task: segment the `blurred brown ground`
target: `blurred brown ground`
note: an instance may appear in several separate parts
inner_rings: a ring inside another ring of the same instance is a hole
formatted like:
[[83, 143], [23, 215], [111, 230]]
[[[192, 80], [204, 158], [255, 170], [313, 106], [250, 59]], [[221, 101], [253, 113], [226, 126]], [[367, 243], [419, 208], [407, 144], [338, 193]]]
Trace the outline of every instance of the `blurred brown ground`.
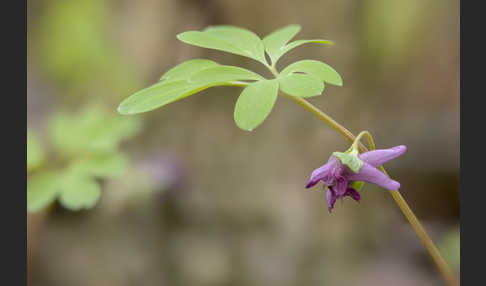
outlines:
[[[154, 178], [174, 167], [177, 175], [156, 181], [156, 192], [141, 191], [129, 172], [120, 178], [104, 182], [101, 202], [90, 211], [70, 212], [55, 205], [47, 212], [29, 216], [30, 285], [408, 285], [443, 285], [420, 242], [387, 192], [370, 185], [364, 187], [359, 205], [350, 200], [338, 203], [332, 216], [327, 211], [324, 193], [315, 188], [311, 192], [303, 187], [310, 172], [325, 162], [332, 151], [348, 149], [348, 142], [303, 109], [285, 98], [280, 98], [271, 114], [262, 125], [251, 133], [239, 130], [233, 121], [233, 109], [239, 90], [230, 86], [207, 90], [161, 109], [142, 115], [145, 129], [123, 147], [133, 162], [131, 169], [149, 173]], [[79, 9], [95, 9], [101, 16], [102, 41], [133, 74], [132, 81], [141, 81], [141, 88], [152, 84], [169, 68], [187, 59], [203, 57], [227, 64], [240, 65], [266, 74], [261, 66], [244, 58], [190, 46], [177, 41], [175, 35], [186, 30], [199, 30], [209, 25], [228, 24], [248, 28], [262, 37], [277, 28], [290, 24], [299, 24], [303, 27], [297, 38], [323, 38], [336, 41], [333, 47], [307, 46], [294, 50], [281, 60], [279, 67], [304, 58], [321, 60], [333, 66], [343, 77], [344, 87], [327, 86], [324, 95], [310, 100], [355, 133], [366, 129], [374, 134], [377, 145], [384, 148], [404, 144], [408, 146], [407, 154], [386, 165], [392, 176], [402, 183], [402, 193], [435, 240], [440, 241], [451, 231], [458, 231], [459, 204], [459, 1], [444, 0], [380, 1], [255, 1], [137, 0], [103, 1], [79, 0]], [[48, 66], [49, 45], [64, 45], [63, 39], [55, 38], [45, 46], [42, 41], [50, 30], [55, 8], [62, 12], [62, 1], [28, 1], [28, 128], [43, 130], [50, 113], [61, 108], [73, 110], [92, 101], [101, 101], [115, 112], [117, 104], [139, 88], [124, 88], [127, 82], [115, 81], [109, 93], [98, 74], [97, 81], [69, 75], [69, 68], [59, 74], [52, 73]]]

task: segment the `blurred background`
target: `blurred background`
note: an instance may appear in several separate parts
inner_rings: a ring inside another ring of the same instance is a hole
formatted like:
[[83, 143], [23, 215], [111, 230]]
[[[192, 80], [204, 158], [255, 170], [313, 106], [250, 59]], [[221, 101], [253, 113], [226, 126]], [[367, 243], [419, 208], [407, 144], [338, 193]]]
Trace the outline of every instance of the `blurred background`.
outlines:
[[28, 0], [28, 87], [28, 265], [29, 285], [444, 285], [426, 251], [388, 192], [368, 184], [363, 188], [359, 205], [348, 197], [329, 214], [321, 188], [303, 189], [310, 172], [326, 162], [331, 152], [347, 150], [348, 142], [304, 109], [284, 97], [279, 100], [265, 123], [251, 133], [238, 129], [233, 120], [233, 109], [240, 89], [235, 87], [214, 87], [155, 111], [133, 116], [119, 116], [115, 110], [122, 99], [154, 83], [169, 68], [191, 58], [208, 58], [224, 64], [239, 65], [267, 75], [263, 67], [250, 59], [187, 45], [175, 39], [177, 34], [189, 30], [200, 30], [209, 25], [228, 24], [248, 28], [262, 37], [287, 24], [301, 24], [302, 30], [295, 39], [323, 38], [335, 41], [335, 46], [306, 45], [292, 51], [279, 61], [279, 69], [294, 61], [307, 58], [324, 61], [335, 68], [343, 77], [344, 87], [327, 86], [323, 95], [310, 100], [354, 133], [367, 129], [374, 135], [378, 149], [407, 144], [407, 154], [387, 164], [388, 172], [403, 185], [401, 192], [457, 272], [459, 266], [459, 1], [449, 0], [288, 1], [106, 0]]

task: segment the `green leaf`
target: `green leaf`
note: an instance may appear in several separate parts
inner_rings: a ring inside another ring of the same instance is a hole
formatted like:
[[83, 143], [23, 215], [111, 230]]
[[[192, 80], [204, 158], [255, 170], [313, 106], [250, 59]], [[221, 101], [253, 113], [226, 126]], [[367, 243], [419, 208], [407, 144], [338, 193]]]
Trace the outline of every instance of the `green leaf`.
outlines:
[[325, 44], [332, 45], [335, 43], [333, 42], [328, 40], [318, 39], [313, 39], [311, 40], [299, 40], [292, 42], [288, 44], [284, 47], [282, 49], [282, 55], [297, 47], [298, 47], [304, 44], [311, 43]]
[[96, 205], [101, 195], [100, 188], [99, 184], [92, 179], [91, 178], [74, 173], [67, 175], [64, 181], [63, 189], [60, 195], [59, 202], [65, 207], [71, 210], [76, 210], [87, 209], [91, 208]]
[[278, 95], [278, 80], [265, 80], [250, 84], [242, 92], [236, 103], [234, 114], [235, 121], [238, 127], [244, 130], [250, 131], [252, 130], [262, 123], [272, 110]]
[[332, 41], [319, 39], [305, 40], [299, 40], [286, 44], [300, 31], [301, 27], [298, 25], [290, 25], [283, 28], [277, 30], [266, 36], [263, 40], [266, 52], [267, 52], [271, 59], [273, 67], [277, 62], [281, 56], [293, 49], [304, 44], [311, 43], [327, 44], [331, 45], [335, 44]]
[[119, 152], [111, 152], [113, 153], [102, 154], [98, 154], [90, 156], [85, 156], [71, 164], [70, 169], [74, 172], [88, 176], [103, 177], [109, 177], [117, 175], [122, 173], [128, 164], [127, 160], [123, 153]]
[[226, 82], [238, 80], [264, 80], [264, 78], [258, 74], [246, 69], [234, 66], [228, 66], [222, 65], [220, 66], [212, 67], [201, 71], [197, 73], [190, 77], [189, 82], [194, 83], [202, 83], [209, 84]]
[[291, 25], [284, 27], [277, 30], [264, 37], [263, 42], [267, 53], [271, 59], [272, 64], [276, 63], [283, 54], [282, 48], [301, 30], [301, 26], [297, 25]]
[[363, 165], [363, 161], [359, 158], [357, 152], [346, 153], [340, 152], [333, 152], [333, 156], [334, 156], [339, 159], [342, 163], [343, 164], [349, 167], [354, 173], [358, 173], [360, 169], [361, 169]]
[[40, 210], [46, 207], [54, 201], [59, 192], [61, 188], [61, 184], [63, 176], [62, 173], [52, 172], [45, 172], [37, 174], [28, 177], [27, 188], [27, 208], [29, 212], [35, 212]]
[[217, 65], [217, 66], [207, 68], [192, 74], [188, 80], [162, 81], [153, 85], [134, 94], [121, 102], [118, 108], [118, 112], [122, 114], [133, 114], [150, 111], [176, 101], [208, 88], [216, 86], [233, 85], [230, 81], [241, 80], [263, 80], [263, 77], [253, 72], [243, 68], [232, 66]]
[[254, 59], [264, 64], [266, 64], [264, 53], [264, 48], [263, 43], [259, 37], [254, 33], [248, 30], [242, 28], [231, 26], [211, 26], [202, 31], [188, 31], [177, 35], [177, 38], [183, 42], [200, 47], [219, 50], [247, 57]]
[[447, 231], [438, 241], [438, 247], [440, 251], [443, 255], [445, 260], [459, 273], [460, 267], [460, 230], [459, 226], [456, 226]]
[[193, 59], [184, 62], [168, 70], [160, 79], [161, 80], [171, 81], [180, 80], [186, 80], [193, 74], [210, 67], [218, 66], [219, 64], [213, 61], [205, 59]]
[[179, 80], [177, 81], [162, 81], [135, 93], [121, 102], [118, 108], [118, 113], [125, 115], [135, 114], [150, 111], [168, 104], [182, 99], [205, 89], [216, 86], [231, 85], [230, 83], [220, 82], [209, 84], [203, 82], [195, 83], [190, 83], [185, 80]]
[[39, 167], [44, 161], [45, 155], [41, 145], [40, 144], [37, 139], [32, 133], [28, 131], [27, 136], [27, 171], [30, 171]]
[[290, 95], [300, 97], [308, 97], [317, 96], [321, 94], [324, 90], [324, 86], [323, 82], [315, 77], [305, 74], [289, 74], [278, 78], [280, 85], [280, 89], [284, 92]]
[[118, 112], [125, 115], [134, 114], [150, 111], [181, 99], [205, 89], [211, 87], [211, 86], [189, 84], [186, 80], [179, 80], [177, 81], [169, 81], [171, 82], [164, 81], [157, 83], [149, 87], [139, 91], [122, 101], [118, 108]]
[[316, 77], [325, 82], [335, 85], [342, 86], [342, 81], [341, 77], [333, 68], [326, 64], [322, 62], [314, 60], [303, 60], [291, 64], [281, 71], [281, 75], [285, 76], [286, 75], [297, 72], [305, 73], [312, 76]]

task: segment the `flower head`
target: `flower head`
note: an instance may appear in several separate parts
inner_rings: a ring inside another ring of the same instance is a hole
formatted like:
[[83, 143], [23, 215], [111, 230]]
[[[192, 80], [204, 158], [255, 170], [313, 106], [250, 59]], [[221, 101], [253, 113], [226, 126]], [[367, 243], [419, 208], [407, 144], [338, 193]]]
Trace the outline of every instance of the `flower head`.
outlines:
[[316, 185], [320, 180], [324, 183], [323, 187], [328, 189], [326, 193], [326, 197], [329, 213], [332, 210], [337, 199], [349, 196], [359, 202], [360, 198], [358, 191], [351, 186], [354, 181], [361, 181], [371, 183], [389, 190], [396, 190], [400, 188], [400, 183], [390, 178], [380, 171], [377, 167], [392, 159], [396, 158], [406, 152], [406, 145], [402, 145], [391, 148], [370, 151], [358, 155], [358, 158], [362, 161], [362, 165], [357, 173], [354, 172], [337, 157], [332, 154], [327, 163], [313, 171], [306, 185], [306, 189]]

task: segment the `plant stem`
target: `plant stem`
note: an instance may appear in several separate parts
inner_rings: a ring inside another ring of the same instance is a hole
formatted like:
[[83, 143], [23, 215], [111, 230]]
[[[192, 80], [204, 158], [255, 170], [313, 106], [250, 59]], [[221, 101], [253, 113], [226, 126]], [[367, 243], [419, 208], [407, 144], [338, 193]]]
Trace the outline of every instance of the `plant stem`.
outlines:
[[267, 66], [267, 67], [270, 71], [275, 77], [276, 78], [278, 78], [279, 74], [275, 67], [275, 65], [271, 65], [273, 66]]
[[[279, 93], [290, 98], [308, 110], [317, 117], [328, 124], [328, 125], [334, 129], [342, 135], [349, 141], [352, 143], [354, 142], [355, 136], [348, 130], [337, 122], [332, 118], [304, 99], [299, 97], [290, 96], [282, 92]], [[365, 152], [369, 150], [361, 143], [358, 143], [358, 146], [361, 152]]]
[[228, 82], [224, 84], [222, 84], [220, 85], [232, 86], [245, 87], [249, 85], [249, 83], [240, 81], [230, 81], [232, 82]]
[[[389, 191], [395, 201], [404, 215], [412, 226], [416, 233], [422, 241], [441, 273], [447, 285], [452, 286], [459, 285], [459, 282], [449, 266], [443, 258], [435, 245], [427, 233], [422, 225], [408, 205], [407, 203], [398, 190]], [[355, 136], [348, 130], [322, 111], [303, 98], [291, 96], [281, 92], [281, 94], [290, 98], [308, 110], [317, 117], [326, 123], [342, 135], [349, 141], [353, 143]], [[358, 143], [358, 147], [362, 153], [368, 151], [362, 143]], [[378, 168], [388, 176], [386, 171], [382, 165]]]

